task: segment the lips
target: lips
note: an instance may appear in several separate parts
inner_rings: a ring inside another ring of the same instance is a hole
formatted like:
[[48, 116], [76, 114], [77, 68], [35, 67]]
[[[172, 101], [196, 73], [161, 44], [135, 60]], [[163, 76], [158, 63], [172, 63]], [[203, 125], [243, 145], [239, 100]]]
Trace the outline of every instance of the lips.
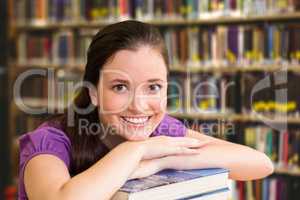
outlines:
[[150, 120], [151, 116], [144, 116], [140, 117], [130, 116], [122, 116], [119, 118], [123, 119], [121, 120], [128, 124], [142, 126], [140, 125], [144, 125]]

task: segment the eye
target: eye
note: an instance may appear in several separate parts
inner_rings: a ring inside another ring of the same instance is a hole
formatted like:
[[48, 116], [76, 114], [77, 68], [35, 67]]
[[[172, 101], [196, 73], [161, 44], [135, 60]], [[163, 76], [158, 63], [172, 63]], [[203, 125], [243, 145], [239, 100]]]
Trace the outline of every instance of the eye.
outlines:
[[115, 92], [119, 93], [123, 93], [124, 92], [127, 90], [127, 86], [123, 84], [119, 84], [112, 87], [112, 88]]
[[149, 86], [150, 91], [151, 93], [154, 92], [154, 93], [160, 91], [162, 87], [162, 85], [158, 84], [153, 84]]

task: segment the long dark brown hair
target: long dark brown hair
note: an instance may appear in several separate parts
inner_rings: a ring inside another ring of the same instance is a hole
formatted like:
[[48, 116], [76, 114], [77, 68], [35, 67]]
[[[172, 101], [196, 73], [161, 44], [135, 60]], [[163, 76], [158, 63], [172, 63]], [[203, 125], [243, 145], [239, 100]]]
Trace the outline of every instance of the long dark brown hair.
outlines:
[[[119, 50], [130, 50], [135, 51], [140, 45], [148, 45], [158, 50], [164, 58], [167, 67], [168, 69], [168, 60], [167, 51], [162, 37], [158, 29], [149, 24], [131, 20], [125, 21], [109, 25], [100, 30], [93, 38], [87, 53], [87, 63], [85, 69], [83, 80], [90, 83], [96, 87], [98, 83], [100, 72], [104, 64]], [[70, 140], [71, 144], [71, 153], [70, 174], [73, 176], [87, 169], [110, 151], [103, 143], [100, 138], [101, 134], [89, 134], [86, 129], [80, 130], [82, 134], [79, 134], [79, 120], [84, 119], [88, 121], [88, 123], [100, 123], [97, 107], [87, 114], [82, 114], [75, 112], [73, 117], [74, 121], [74, 126], [69, 126], [68, 123], [68, 108], [63, 114], [55, 117], [53, 121], [59, 122], [61, 128], [66, 134]], [[71, 105], [78, 107], [76, 108], [85, 109], [92, 104], [89, 94], [89, 89], [83, 86]]]

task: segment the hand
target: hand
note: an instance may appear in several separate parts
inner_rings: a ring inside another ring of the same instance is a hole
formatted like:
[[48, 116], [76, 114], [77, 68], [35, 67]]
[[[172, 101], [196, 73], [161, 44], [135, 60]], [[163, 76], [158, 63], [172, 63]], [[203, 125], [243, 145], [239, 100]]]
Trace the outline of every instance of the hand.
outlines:
[[130, 175], [129, 180], [131, 179], [142, 178], [152, 175], [164, 169], [164, 162], [163, 158], [156, 158], [158, 159], [147, 160], [143, 160], [139, 163], [138, 167], [134, 170], [132, 174]]
[[139, 141], [138, 143], [143, 147], [143, 155], [142, 159], [144, 160], [157, 158], [174, 155], [188, 155], [195, 154], [199, 153], [199, 148], [209, 143], [209, 141], [201, 141], [197, 139], [193, 138], [185, 137], [178, 137], [160, 136], [156, 136], [158, 137], [153, 137], [143, 141]]
[[202, 148], [198, 149], [199, 154], [195, 155], [179, 155], [169, 156], [161, 158], [160, 163], [160, 167], [164, 169], [186, 170], [195, 169], [199, 168], [208, 167], [207, 162], [206, 160], [200, 159], [199, 158], [202, 154], [201, 155], [201, 150], [204, 148], [200, 149]]
[[[168, 169], [185, 170], [199, 168], [199, 163], [197, 159], [196, 160], [198, 154], [189, 154], [185, 155], [181, 154], [182, 155], [177, 155], [165, 156], [165, 157], [148, 160], [141, 160], [138, 166], [133, 172], [130, 176], [129, 179], [142, 178], [152, 175], [164, 169]], [[197, 149], [198, 153], [202, 152], [201, 151], [201, 148]]]
[[[142, 160], [137, 167], [130, 176], [129, 179], [143, 178], [154, 174], [162, 170], [167, 169], [186, 170], [199, 168], [197, 159], [195, 157], [198, 155], [174, 155], [172, 156], [167, 156], [165, 157], [148, 160]], [[201, 151], [201, 147], [198, 151], [199, 152]]]

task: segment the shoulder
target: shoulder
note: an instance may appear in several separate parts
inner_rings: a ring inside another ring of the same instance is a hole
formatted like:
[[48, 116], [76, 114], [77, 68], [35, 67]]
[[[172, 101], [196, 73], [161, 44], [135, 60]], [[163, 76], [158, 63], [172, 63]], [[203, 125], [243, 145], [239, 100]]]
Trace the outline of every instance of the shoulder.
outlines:
[[184, 123], [180, 120], [176, 118], [169, 115], [170, 114], [165, 114], [162, 120], [155, 130], [152, 134], [151, 136], [156, 136], [163, 135], [175, 137], [182, 137], [186, 135], [187, 131], [187, 129]]
[[69, 167], [70, 161], [70, 156], [71, 144], [69, 139], [65, 133], [61, 130], [56, 127], [50, 125], [46, 122], [33, 131], [25, 134], [19, 138], [20, 156], [20, 167], [23, 168], [30, 159], [35, 156], [41, 154], [51, 154], [56, 156], [59, 158]]
[[[19, 199], [27, 199], [24, 183], [24, 174], [26, 166], [34, 157], [42, 154], [47, 155], [52, 155], [59, 159], [63, 161], [63, 162], [69, 170], [70, 164], [70, 160], [71, 144], [66, 134], [61, 130], [57, 127], [53, 126], [46, 122], [33, 131], [22, 135], [19, 139], [19, 150], [20, 148], [19, 157], [19, 189], [18, 191]], [[43, 164], [45, 164], [43, 160]]]

